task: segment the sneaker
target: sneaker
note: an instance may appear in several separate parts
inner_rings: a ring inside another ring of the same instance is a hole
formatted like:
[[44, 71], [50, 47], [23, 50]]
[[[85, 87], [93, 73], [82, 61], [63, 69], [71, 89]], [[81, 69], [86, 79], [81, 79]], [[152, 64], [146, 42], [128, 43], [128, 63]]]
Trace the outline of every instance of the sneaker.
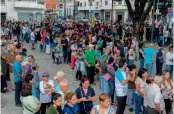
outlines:
[[132, 112], [133, 112], [133, 108], [130, 108], [129, 111]]

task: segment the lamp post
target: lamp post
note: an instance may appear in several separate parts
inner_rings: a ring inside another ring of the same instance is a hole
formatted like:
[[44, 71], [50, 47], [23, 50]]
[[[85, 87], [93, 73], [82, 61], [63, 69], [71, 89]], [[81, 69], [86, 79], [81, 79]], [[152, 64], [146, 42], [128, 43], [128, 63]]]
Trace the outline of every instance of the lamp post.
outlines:
[[112, 0], [112, 4], [111, 15], [111, 29], [113, 26], [113, 1], [115, 0]]

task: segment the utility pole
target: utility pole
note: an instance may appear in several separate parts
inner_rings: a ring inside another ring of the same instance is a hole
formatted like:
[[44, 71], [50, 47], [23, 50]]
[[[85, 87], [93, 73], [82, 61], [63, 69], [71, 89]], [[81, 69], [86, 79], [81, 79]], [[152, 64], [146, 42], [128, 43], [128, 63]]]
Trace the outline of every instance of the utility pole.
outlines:
[[153, 40], [153, 36], [154, 26], [155, 22], [154, 24], [154, 18], [155, 6], [155, 0], [153, 0], [153, 5], [152, 18], [152, 25], [151, 38], [151, 43]]
[[73, 16], [74, 14], [73, 18], [73, 22], [75, 22], [75, 0], [74, 1], [74, 9]]
[[115, 0], [112, 0], [112, 4], [111, 15], [111, 28], [113, 28], [113, 1]]
[[64, 0], [64, 19], [66, 19], [66, 0]]

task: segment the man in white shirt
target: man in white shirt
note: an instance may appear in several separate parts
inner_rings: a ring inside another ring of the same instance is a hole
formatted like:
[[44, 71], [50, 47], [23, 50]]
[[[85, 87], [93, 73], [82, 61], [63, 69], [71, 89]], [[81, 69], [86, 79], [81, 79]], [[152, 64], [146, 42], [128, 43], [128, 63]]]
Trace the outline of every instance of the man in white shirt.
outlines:
[[[157, 84], [154, 83], [154, 77], [147, 77], [149, 78], [145, 81], [149, 84], [148, 85], [145, 91], [143, 92], [145, 92], [144, 95], [144, 105], [147, 106], [146, 109], [147, 114], [161, 114], [161, 109], [162, 99], [163, 101], [162, 96], [160, 90], [160, 89]], [[149, 91], [146, 91], [147, 90]]]
[[166, 70], [169, 71], [170, 75], [171, 80], [173, 77], [172, 78], [173, 74], [173, 64], [174, 60], [173, 51], [173, 47], [169, 47], [169, 50], [166, 55]]
[[62, 109], [64, 107], [65, 103], [64, 98], [65, 96], [68, 92], [68, 83], [65, 79], [64, 81], [60, 82], [60, 91], [57, 93], [60, 93], [62, 97]]

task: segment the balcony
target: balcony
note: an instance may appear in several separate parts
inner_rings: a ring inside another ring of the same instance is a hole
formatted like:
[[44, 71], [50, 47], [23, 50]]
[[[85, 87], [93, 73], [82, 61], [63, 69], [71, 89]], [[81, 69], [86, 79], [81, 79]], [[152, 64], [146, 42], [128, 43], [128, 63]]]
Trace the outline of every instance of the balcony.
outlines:
[[1, 8], [0, 9], [1, 13], [7, 13], [7, 9], [6, 5], [5, 0], [1, 0], [0, 5], [1, 3]]
[[32, 9], [36, 9], [43, 10], [45, 6], [44, 5], [44, 1], [42, 0], [16, 0], [15, 3], [15, 8], [23, 8]]

